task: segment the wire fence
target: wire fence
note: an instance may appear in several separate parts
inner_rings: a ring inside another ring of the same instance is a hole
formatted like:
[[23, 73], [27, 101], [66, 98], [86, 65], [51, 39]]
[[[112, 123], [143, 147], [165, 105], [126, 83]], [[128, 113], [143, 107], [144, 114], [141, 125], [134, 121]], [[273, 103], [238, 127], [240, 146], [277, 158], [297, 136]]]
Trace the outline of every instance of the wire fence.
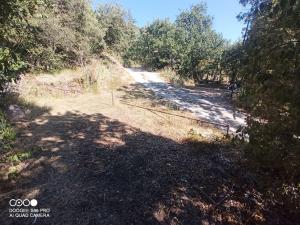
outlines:
[[226, 133], [227, 135], [229, 134], [229, 130], [230, 128], [229, 124], [225, 124], [212, 122], [200, 119], [197, 119], [195, 118], [182, 115], [179, 115], [174, 113], [166, 112], [162, 110], [154, 109], [143, 106], [141, 106], [129, 103], [123, 100], [121, 100], [120, 103], [125, 105], [142, 109], [155, 112], [162, 113], [168, 115], [179, 117], [190, 120], [195, 121], [199, 124], [205, 124], [212, 125], [216, 127], [222, 127], [226, 129]]

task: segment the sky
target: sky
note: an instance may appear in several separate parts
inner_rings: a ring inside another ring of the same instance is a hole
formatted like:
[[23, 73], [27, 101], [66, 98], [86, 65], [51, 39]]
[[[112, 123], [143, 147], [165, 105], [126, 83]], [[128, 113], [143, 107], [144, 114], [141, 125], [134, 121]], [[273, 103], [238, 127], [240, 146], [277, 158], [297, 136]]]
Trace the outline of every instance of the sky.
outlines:
[[151, 23], [155, 19], [161, 19], [168, 18], [174, 21], [176, 17], [182, 10], [187, 9], [192, 5], [197, 3], [204, 2], [207, 4], [207, 8], [208, 14], [214, 18], [213, 23], [213, 27], [218, 33], [222, 33], [225, 38], [233, 42], [238, 40], [243, 35], [241, 34], [244, 24], [236, 19], [236, 17], [240, 12], [245, 11], [243, 7], [239, 4], [239, 0], [170, 0], [92, 0], [94, 9], [100, 3], [117, 3], [121, 5], [129, 11], [135, 20], [137, 25], [140, 27]]

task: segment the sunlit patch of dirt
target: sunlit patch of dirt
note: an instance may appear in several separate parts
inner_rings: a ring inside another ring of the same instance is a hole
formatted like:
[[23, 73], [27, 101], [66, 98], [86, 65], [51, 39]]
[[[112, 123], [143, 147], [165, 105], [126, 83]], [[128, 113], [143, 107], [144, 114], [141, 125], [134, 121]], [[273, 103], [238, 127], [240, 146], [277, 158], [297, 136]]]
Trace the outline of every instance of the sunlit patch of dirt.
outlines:
[[60, 139], [62, 138], [55, 136], [49, 136], [51, 137], [46, 137], [41, 139], [42, 142], [53, 142], [60, 143], [64, 141]]

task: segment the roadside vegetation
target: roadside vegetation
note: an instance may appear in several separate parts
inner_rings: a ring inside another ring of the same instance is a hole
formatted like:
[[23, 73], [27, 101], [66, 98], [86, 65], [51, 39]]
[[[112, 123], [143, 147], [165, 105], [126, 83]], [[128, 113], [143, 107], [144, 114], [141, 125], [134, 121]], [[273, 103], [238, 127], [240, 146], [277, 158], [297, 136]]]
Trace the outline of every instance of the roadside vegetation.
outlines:
[[0, 141], [1, 153], [2, 155], [5, 151], [10, 150], [12, 145], [16, 138], [16, 134], [14, 130], [8, 121], [5, 115], [1, 110], [0, 113]]
[[[101, 174], [111, 170], [120, 179], [116, 181], [108, 175], [103, 175], [101, 185], [93, 176], [91, 186], [105, 189], [112, 198], [114, 192], [123, 194], [121, 199], [131, 196], [127, 202], [136, 200], [135, 206], [147, 199], [152, 205], [143, 207], [145, 216], [153, 209], [152, 199], [158, 198], [165, 199], [161, 203], [155, 202], [156, 211], [152, 215], [160, 224], [181, 224], [176, 220], [169, 219], [181, 210], [186, 217], [198, 218], [193, 207], [200, 209], [211, 217], [205, 221], [223, 224], [273, 224], [277, 221], [282, 224], [292, 224], [299, 220], [300, 200], [300, 49], [300, 27], [299, 22], [300, 2], [293, 0], [239, 0], [246, 10], [237, 17], [246, 24], [242, 40], [232, 44], [213, 29], [213, 18], [208, 14], [205, 3], [200, 3], [180, 12], [174, 21], [159, 19], [144, 27], [138, 28], [128, 10], [117, 4], [101, 4], [94, 9], [87, 0], [8, 0], [0, 4], [0, 173], [4, 191], [13, 189], [21, 173], [30, 174], [26, 169], [55, 161], [57, 168], [73, 167], [72, 156], [80, 161], [79, 166], [86, 172], [98, 174], [87, 165], [98, 165]], [[182, 112], [166, 101], [159, 98], [147, 88], [135, 84], [123, 67], [137, 66], [160, 72], [163, 78], [175, 86], [193, 86], [200, 89], [203, 84], [216, 85], [221, 88], [230, 83], [238, 86], [236, 103], [247, 113], [247, 127], [241, 128], [234, 134], [226, 135], [218, 129], [191, 121], [192, 113]], [[24, 112], [24, 121], [12, 121], [8, 105], [18, 105]], [[76, 171], [70, 176], [58, 174], [47, 168], [46, 172], [59, 177], [57, 187], [65, 189], [63, 175], [71, 185]], [[164, 198], [164, 194], [153, 190], [170, 191], [174, 185], [179, 185], [171, 198], [175, 205]], [[107, 150], [102, 155], [106, 160], [113, 163], [109, 165], [99, 161], [96, 144]], [[137, 200], [129, 190], [117, 190], [123, 183], [128, 189], [141, 190]], [[202, 176], [208, 187], [194, 187]], [[67, 150], [73, 145], [79, 155], [74, 156]], [[80, 150], [90, 146], [95, 151], [86, 153]], [[205, 196], [206, 205], [197, 198], [197, 194]], [[74, 182], [85, 191], [90, 191], [80, 182]], [[144, 217], [133, 208], [132, 215]], [[126, 174], [133, 169], [137, 177]], [[210, 176], [217, 180], [216, 190]], [[63, 157], [53, 154], [63, 150]], [[104, 212], [104, 218], [110, 218], [110, 213]], [[179, 202], [186, 201], [187, 209]], [[104, 194], [100, 201], [108, 201]], [[184, 224], [189, 224], [185, 218], [181, 218]], [[115, 218], [125, 213], [117, 212]], [[46, 183], [56, 190], [54, 184]], [[234, 195], [232, 202], [227, 199]], [[150, 156], [149, 162], [143, 158]], [[128, 223], [137, 222], [129, 219]], [[124, 149], [130, 153], [122, 153]], [[82, 200], [86, 196], [78, 196]]]
[[274, 173], [283, 179], [283, 182], [299, 184], [300, 173], [299, 166], [300, 133], [299, 124], [300, 96], [299, 75], [299, 25], [297, 21], [299, 16], [300, 6], [299, 1], [287, 0], [270, 1], [260, 0], [254, 1], [240, 0], [241, 4], [251, 9], [239, 15], [239, 19], [245, 22], [246, 29], [242, 41], [230, 45], [222, 36], [212, 29], [212, 18], [208, 15], [204, 4], [195, 5], [179, 14], [174, 22], [167, 20], [157, 20], [142, 29], [134, 44], [128, 51], [129, 56], [147, 68], [163, 70], [163, 75], [173, 83], [180, 83], [184, 80], [193, 79], [196, 84], [205, 81], [219, 82], [223, 80], [234, 82], [241, 86], [239, 94], [239, 104], [245, 108], [249, 113], [247, 121], [248, 126], [244, 132], [249, 135], [249, 143], [246, 150], [246, 154], [252, 164]]
[[212, 29], [212, 18], [206, 12], [206, 7], [203, 3], [193, 6], [189, 9], [182, 12], [174, 22], [167, 20], [156, 20], [151, 24], [141, 29], [141, 33], [128, 51], [128, 57], [138, 61], [144, 66], [151, 69], [160, 69], [168, 67], [175, 71], [182, 78], [195, 80], [197, 82], [210, 79], [217, 81], [222, 79], [222, 71], [220, 66], [222, 55], [229, 43], [219, 34]]
[[39, 0], [17, 1], [5, 1], [1, 6], [2, 13], [0, 18], [1, 28], [0, 38], [1, 43], [0, 58], [1, 67], [0, 82], [0, 87], [3, 89], [6, 83], [18, 77], [18, 74], [25, 71], [53, 71], [65, 68], [77, 66], [83, 66], [90, 62], [91, 59], [100, 55], [104, 49], [108, 51], [114, 51], [122, 55], [125, 51], [131, 41], [133, 36], [137, 30], [129, 13], [118, 5], [100, 5], [95, 12], [87, 1], [81, 0], [61, 1], [51, 0], [47, 1]]

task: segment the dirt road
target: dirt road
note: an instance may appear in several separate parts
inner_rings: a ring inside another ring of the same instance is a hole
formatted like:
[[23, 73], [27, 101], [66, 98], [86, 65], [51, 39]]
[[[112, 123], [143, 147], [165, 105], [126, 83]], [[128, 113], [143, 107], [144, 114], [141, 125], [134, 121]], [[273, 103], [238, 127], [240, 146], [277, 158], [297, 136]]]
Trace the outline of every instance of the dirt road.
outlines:
[[177, 105], [179, 109], [190, 111], [195, 114], [195, 116], [201, 119], [215, 123], [229, 124], [231, 132], [235, 132], [238, 127], [245, 126], [245, 115], [234, 107], [230, 102], [229, 93], [227, 90], [216, 88], [201, 87], [193, 89], [176, 87], [166, 82], [160, 77], [159, 73], [145, 71], [140, 69], [126, 68], [126, 70], [133, 78], [136, 82], [142, 84], [147, 88], [151, 90], [159, 97], [167, 100], [173, 104]]

